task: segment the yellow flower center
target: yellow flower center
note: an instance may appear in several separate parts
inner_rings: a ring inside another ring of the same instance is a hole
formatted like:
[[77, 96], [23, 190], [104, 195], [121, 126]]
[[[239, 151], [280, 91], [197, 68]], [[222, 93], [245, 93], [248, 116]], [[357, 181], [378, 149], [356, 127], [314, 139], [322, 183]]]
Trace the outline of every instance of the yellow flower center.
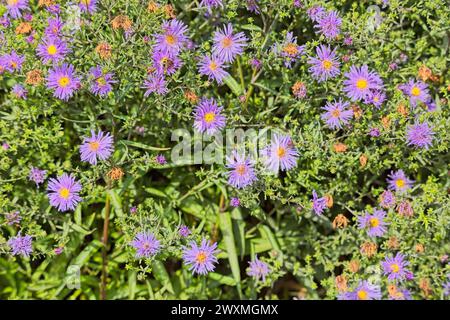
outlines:
[[371, 218], [369, 221], [370, 226], [373, 228], [378, 226], [379, 225], [379, 221], [378, 218]]
[[405, 185], [405, 181], [402, 179], [397, 179], [395, 183], [398, 188], [403, 188]]
[[53, 55], [57, 53], [57, 49], [55, 45], [52, 45], [48, 46], [47, 50], [48, 54]]
[[61, 188], [59, 192], [60, 197], [64, 199], [67, 199], [69, 197], [70, 193], [69, 189], [65, 188]]
[[233, 43], [231, 38], [229, 37], [225, 37], [222, 41], [222, 46], [225, 48], [229, 48], [232, 44]]
[[89, 149], [92, 151], [96, 151], [98, 150], [100, 145], [99, 142], [95, 141], [91, 142], [89, 144]]
[[322, 63], [322, 67], [326, 70], [330, 70], [333, 65], [333, 63], [329, 60], [323, 60]]
[[414, 86], [411, 90], [411, 95], [415, 96], [419, 96], [421, 92], [420, 88], [419, 88], [415, 86], [415, 88]]
[[10, 63], [10, 65], [14, 70], [17, 66], [17, 63], [13, 61], [13, 62]]
[[379, 97], [375, 96], [373, 99], [374, 102], [378, 102], [379, 101]]
[[10, 6], [17, 4], [18, 0], [7, 0], [7, 4]]
[[81, 3], [85, 5], [89, 5], [91, 1], [92, 0], [80, 0]]
[[236, 168], [236, 171], [238, 175], [242, 176], [246, 173], [246, 169], [245, 165], [241, 164], [242, 165], [238, 165]]
[[215, 119], [215, 114], [213, 112], [210, 112], [206, 113], [204, 117], [204, 121], [209, 124], [210, 123], [214, 121]]
[[167, 44], [172, 45], [173, 45], [177, 42], [177, 38], [173, 35], [166, 35], [165, 39]]
[[367, 291], [363, 290], [359, 290], [357, 293], [357, 296], [359, 300], [366, 300], [368, 299], [368, 295]]
[[281, 147], [279, 147], [277, 151], [277, 154], [279, 158], [283, 158], [286, 154], [286, 152], [285, 148]]
[[398, 264], [392, 264], [390, 267], [392, 272], [397, 273], [399, 272], [400, 268]]
[[97, 84], [100, 86], [104, 86], [106, 85], [106, 81], [105, 81], [104, 77], [101, 77], [97, 79]]
[[366, 79], [361, 79], [363, 78], [359, 79], [358, 79], [356, 83], [356, 87], [361, 90], [366, 89], [368, 87], [368, 83]]
[[70, 84], [70, 79], [66, 76], [61, 77], [58, 81], [58, 83], [61, 87], [65, 88], [68, 85]]
[[295, 56], [298, 52], [298, 48], [296, 44], [292, 43], [290, 43], [285, 46], [284, 45], [283, 51], [289, 55], [291, 56]]
[[142, 246], [144, 250], [146, 250], [150, 248], [150, 243], [149, 242], [145, 242]]
[[218, 67], [217, 63], [213, 62], [212, 62], [209, 64], [209, 68], [211, 71], [215, 71]]
[[197, 254], [196, 259], [197, 263], [201, 264], [205, 263], [205, 262], [207, 258], [207, 256], [205, 252], [203, 251], [201, 251]]
[[340, 116], [340, 112], [339, 109], [334, 109], [336, 110], [333, 110], [331, 114], [333, 116], [331, 117], [338, 118]]

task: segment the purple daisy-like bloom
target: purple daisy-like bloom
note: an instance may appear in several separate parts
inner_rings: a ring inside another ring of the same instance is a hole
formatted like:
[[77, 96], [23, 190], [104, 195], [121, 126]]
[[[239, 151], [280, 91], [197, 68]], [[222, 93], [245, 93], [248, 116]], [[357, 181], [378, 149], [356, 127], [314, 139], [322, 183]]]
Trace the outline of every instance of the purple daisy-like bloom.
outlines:
[[147, 89], [145, 93], [144, 94], [145, 97], [148, 97], [151, 93], [155, 93], [159, 95], [164, 95], [168, 93], [167, 83], [163, 76], [161, 75], [155, 74], [153, 75], [148, 75], [147, 79], [144, 82], [144, 86], [143, 88]]
[[239, 155], [237, 151], [233, 151], [232, 155], [226, 158], [227, 162], [226, 167], [232, 170], [227, 173], [228, 177], [228, 183], [232, 186], [239, 189], [244, 188], [250, 185], [257, 180], [254, 168], [254, 163], [248, 156], [246, 159], [243, 155]]
[[23, 85], [19, 84], [15, 84], [12, 89], [12, 92], [15, 97], [19, 99], [25, 99], [27, 98], [27, 94], [28, 92]]
[[308, 69], [312, 73], [312, 77], [320, 82], [328, 80], [329, 78], [333, 78], [340, 74], [339, 66], [340, 64], [336, 56], [335, 49], [331, 50], [332, 49], [328, 46], [321, 45], [316, 48], [317, 57], [310, 57], [307, 62], [312, 66]]
[[58, 17], [49, 17], [47, 21], [48, 24], [44, 32], [47, 37], [51, 37], [51, 36], [55, 37], [59, 37], [61, 35], [61, 31], [64, 25], [63, 21]]
[[386, 226], [388, 225], [384, 220], [386, 216], [385, 211], [381, 210], [375, 210], [373, 214], [367, 213], [366, 211], [365, 215], [357, 217], [358, 227], [361, 229], [366, 229], [368, 236], [373, 237], [381, 237], [387, 231]]
[[329, 128], [334, 129], [342, 129], [342, 125], [346, 125], [353, 116], [353, 112], [352, 109], [347, 109], [349, 102], [337, 101], [332, 102], [334, 103], [327, 102], [326, 106], [322, 107], [326, 112], [321, 115], [322, 120], [326, 123]]
[[7, 11], [10, 16], [15, 19], [22, 17], [22, 15], [21, 10], [25, 10], [29, 9], [28, 4], [28, 0], [6, 0], [6, 5]]
[[404, 280], [406, 276], [406, 267], [410, 263], [404, 260], [405, 256], [400, 253], [396, 253], [395, 257], [386, 257], [384, 261], [381, 264], [384, 274], [388, 276], [388, 280], [392, 281], [393, 280]]
[[148, 258], [157, 254], [160, 249], [160, 241], [156, 239], [152, 233], [148, 232], [141, 232], [136, 235], [134, 240], [129, 244], [136, 249], [135, 258]]
[[359, 282], [358, 286], [352, 291], [340, 294], [338, 297], [339, 300], [380, 300], [382, 296], [380, 287], [372, 284], [364, 280]]
[[[12, 73], [16, 71], [17, 71], [21, 70], [23, 62], [25, 61], [25, 56], [18, 55], [13, 49], [10, 54], [6, 54], [0, 57], [0, 65], [6, 70]], [[0, 73], [2, 73], [1, 70]]]
[[377, 90], [371, 90], [368, 95], [364, 98], [364, 102], [367, 104], [372, 104], [378, 109], [380, 108], [386, 99], [386, 94], [383, 92], [385, 91]]
[[221, 106], [218, 106], [217, 102], [213, 99], [202, 98], [199, 104], [195, 108], [193, 113], [195, 118], [194, 123], [194, 127], [197, 131], [201, 133], [206, 132], [209, 136], [224, 128], [226, 121], [226, 117], [221, 113], [223, 109]]
[[222, 83], [225, 77], [229, 76], [229, 73], [224, 69], [228, 67], [221, 58], [217, 56], [213, 56], [203, 55], [200, 62], [198, 64], [199, 72], [200, 74], [208, 76], [209, 80], [214, 79], [218, 84]]
[[262, 65], [261, 61], [255, 58], [253, 58], [250, 60], [250, 64], [254, 69], [258, 70], [260, 69]]
[[167, 161], [164, 155], [159, 154], [159, 156], [158, 154], [155, 158], [155, 161], [160, 165], [168, 164], [167, 163]]
[[6, 221], [8, 225], [14, 225], [14, 224], [18, 225], [22, 219], [22, 218], [19, 211], [16, 211], [6, 214]]
[[201, 7], [205, 7], [210, 11], [214, 8], [223, 7], [223, 5], [222, 0], [202, 0], [199, 5]]
[[92, 79], [90, 88], [92, 93], [102, 97], [106, 96], [110, 92], [112, 91], [112, 84], [117, 82], [112, 78], [114, 77], [113, 73], [103, 73], [101, 66], [97, 66], [93, 67], [89, 70], [90, 76]]
[[186, 238], [184, 237], [188, 237], [191, 233], [190, 229], [185, 225], [184, 225], [180, 226], [180, 227], [178, 232], [180, 236]]
[[233, 207], [239, 207], [240, 205], [240, 199], [236, 197], [232, 197], [230, 201], [230, 205]]
[[349, 46], [351, 46], [353, 44], [353, 40], [351, 36], [346, 36], [343, 41], [344, 45]]
[[409, 97], [410, 104], [414, 107], [416, 106], [418, 102], [428, 103], [431, 98], [430, 93], [429, 95], [428, 85], [425, 83], [421, 81], [416, 81], [413, 79], [409, 79], [408, 83], [400, 85], [399, 88], [403, 93]]
[[213, 49], [213, 55], [221, 58], [224, 62], [228, 63], [232, 63], [237, 55], [241, 55], [243, 53], [248, 40], [243, 32], [239, 32], [233, 35], [233, 27], [231, 23], [228, 23], [223, 29], [218, 30], [214, 33], [213, 42], [214, 40]]
[[88, 162], [92, 165], [97, 165], [97, 158], [103, 161], [109, 158], [114, 150], [113, 143], [114, 143], [113, 138], [110, 133], [106, 133], [100, 131], [96, 134], [94, 130], [91, 130], [91, 137], [85, 137], [82, 144], [80, 148], [81, 161]]
[[318, 197], [316, 192], [314, 189], [312, 192], [313, 199], [311, 200], [312, 202], [312, 207], [315, 214], [320, 216], [326, 208], [327, 206], [327, 201], [325, 197]]
[[182, 48], [184, 43], [189, 39], [185, 34], [188, 30], [187, 26], [182, 22], [174, 19], [169, 21], [165, 21], [162, 26], [163, 33], [156, 35], [155, 51], [160, 51], [177, 55]]
[[412, 296], [409, 290], [405, 289], [400, 289], [396, 288], [394, 292], [389, 292], [389, 299], [392, 300], [413, 300]]
[[39, 185], [39, 184], [43, 183], [45, 178], [46, 172], [46, 170], [42, 170], [34, 167], [31, 167], [29, 175], [29, 180], [35, 182], [38, 187]]
[[47, 190], [49, 191], [48, 196], [50, 201], [50, 205], [58, 209], [58, 211], [63, 212], [69, 210], [75, 210], [78, 203], [82, 200], [79, 194], [82, 188], [81, 184], [74, 179], [76, 178], [66, 173], [64, 173], [56, 179], [52, 177], [49, 181]]
[[75, 75], [75, 71], [73, 65], [63, 64], [61, 66], [57, 66], [50, 70], [47, 79], [47, 87], [54, 90], [53, 96], [65, 101], [72, 97], [75, 92], [80, 86], [80, 79]]
[[381, 90], [383, 86], [383, 82], [377, 73], [369, 70], [367, 65], [363, 65], [362, 67], [357, 67], [353, 65], [350, 67], [350, 71], [343, 75], [347, 78], [344, 82], [344, 88], [343, 90], [352, 101], [360, 100], [366, 98], [367, 95], [371, 94], [371, 90]]
[[400, 192], [404, 191], [412, 187], [413, 181], [409, 179], [408, 178], [403, 171], [404, 170], [399, 170], [395, 172], [391, 171], [390, 175], [388, 175], [388, 179], [387, 180], [389, 189], [392, 190]]
[[342, 23], [342, 19], [341, 19], [336, 11], [329, 11], [322, 14], [317, 18], [315, 28], [319, 30], [317, 31], [322, 34], [329, 39], [335, 39], [340, 33], [340, 28]]
[[312, 21], [316, 22], [326, 13], [325, 9], [322, 6], [316, 5], [313, 6], [306, 10], [306, 12], [308, 16]]
[[199, 246], [194, 242], [190, 242], [190, 248], [186, 247], [183, 248], [183, 258], [185, 265], [190, 266], [189, 270], [190, 270], [194, 273], [205, 275], [209, 272], [213, 271], [215, 268], [214, 264], [218, 262], [218, 261], [215, 255], [220, 251], [217, 248], [217, 243], [210, 244], [206, 239], [202, 239], [201, 245]]
[[416, 123], [408, 127], [407, 132], [407, 142], [408, 146], [414, 146], [414, 147], [427, 149], [432, 145], [433, 135], [435, 134], [426, 121], [422, 123]]
[[372, 137], [379, 137], [381, 132], [380, 133], [380, 129], [376, 127], [374, 127], [369, 130], [369, 135]]
[[247, 275], [254, 277], [257, 280], [262, 279], [262, 281], [265, 281], [266, 277], [269, 273], [270, 271], [269, 266], [264, 262], [259, 260], [257, 256], [256, 255], [254, 260], [249, 262], [249, 267], [247, 271]]
[[274, 49], [275, 53], [279, 54], [280, 56], [284, 58], [284, 63], [285, 67], [290, 68], [295, 61], [304, 53], [305, 47], [304, 45], [300, 46], [297, 43], [297, 37], [294, 36], [292, 32], [288, 32], [285, 39], [281, 45], [276, 45]]
[[450, 281], [446, 281], [448, 282], [444, 283], [443, 288], [443, 292], [444, 296], [450, 296]]
[[22, 236], [21, 237], [20, 233], [15, 237], [11, 237], [8, 241], [7, 243], [9, 247], [10, 247], [12, 251], [12, 255], [21, 255], [28, 258], [32, 252], [33, 251], [32, 246], [32, 237], [28, 235]]
[[247, 0], [247, 10], [256, 14], [260, 14], [260, 9], [258, 5], [258, 0]]
[[54, 36], [50, 36], [43, 39], [42, 43], [39, 44], [37, 48], [37, 54], [41, 59], [43, 63], [52, 62], [56, 62], [60, 61], [64, 59], [69, 50], [66, 43], [60, 39]]
[[380, 197], [380, 205], [385, 208], [389, 208], [394, 206], [396, 200], [394, 194], [389, 190], [384, 190]]
[[172, 75], [181, 67], [182, 63], [178, 56], [168, 52], [158, 51], [154, 51], [152, 57], [154, 67], [159, 75]]
[[97, 0], [79, 0], [79, 7], [83, 13], [84, 12], [91, 14], [94, 13], [97, 9]]
[[274, 134], [271, 142], [269, 146], [262, 150], [262, 154], [264, 157], [264, 162], [267, 169], [273, 172], [278, 172], [278, 170], [286, 171], [292, 169], [297, 165], [297, 161], [299, 154], [297, 150], [294, 146], [291, 137], [288, 135], [282, 135]]

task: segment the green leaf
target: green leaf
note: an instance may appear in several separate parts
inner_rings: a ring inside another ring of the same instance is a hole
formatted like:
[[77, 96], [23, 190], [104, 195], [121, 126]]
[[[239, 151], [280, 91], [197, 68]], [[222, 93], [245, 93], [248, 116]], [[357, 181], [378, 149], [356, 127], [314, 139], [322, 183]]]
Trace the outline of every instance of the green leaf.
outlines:
[[159, 151], [164, 151], [171, 150], [171, 148], [157, 147], [155, 147], [147, 145], [137, 142], [126, 140], [125, 140], [120, 141], [120, 142], [129, 146], [130, 146], [146, 150]]
[[223, 79], [224, 83], [228, 86], [235, 95], [239, 97], [240, 96], [242, 95], [242, 89], [241, 87], [235, 79], [230, 75]]
[[165, 286], [170, 293], [175, 294], [169, 275], [166, 270], [164, 264], [160, 261], [156, 260], [152, 262], [152, 270], [155, 277], [163, 286]]

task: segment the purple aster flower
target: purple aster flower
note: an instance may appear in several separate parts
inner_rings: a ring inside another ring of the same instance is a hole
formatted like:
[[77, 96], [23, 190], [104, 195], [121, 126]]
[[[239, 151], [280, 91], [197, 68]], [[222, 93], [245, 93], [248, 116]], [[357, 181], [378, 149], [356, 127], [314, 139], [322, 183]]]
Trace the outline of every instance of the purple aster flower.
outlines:
[[305, 46], [299, 46], [297, 43], [297, 37], [293, 36], [293, 32], [288, 32], [284, 41], [281, 45], [276, 45], [274, 49], [275, 53], [281, 55], [284, 59], [284, 63], [285, 67], [290, 68], [295, 61], [304, 53]]
[[352, 291], [340, 294], [338, 298], [340, 300], [380, 300], [382, 296], [381, 295], [381, 290], [379, 286], [373, 285], [367, 281], [364, 280], [359, 282], [358, 286]]
[[344, 82], [344, 91], [351, 100], [355, 101], [363, 99], [372, 92], [370, 90], [379, 90], [383, 88], [383, 83], [381, 79], [377, 73], [369, 70], [367, 65], [363, 65], [362, 67], [357, 67], [353, 65], [350, 67], [350, 71], [343, 75], [347, 78]]
[[31, 167], [29, 175], [29, 180], [35, 182], [38, 187], [39, 185], [39, 184], [43, 183], [45, 178], [46, 172], [46, 170], [42, 170], [34, 167]]
[[12, 73], [16, 71], [17, 71], [21, 70], [23, 62], [25, 61], [25, 57], [19, 55], [13, 50], [10, 54], [6, 54], [0, 57], [0, 65], [6, 70]]
[[178, 232], [180, 236], [185, 238], [189, 236], [191, 233], [190, 229], [185, 225], [184, 225], [180, 226], [180, 227]]
[[404, 170], [399, 170], [395, 172], [391, 171], [390, 175], [388, 175], [388, 179], [387, 180], [388, 184], [388, 188], [391, 190], [398, 191], [404, 191], [412, 187], [412, 185], [414, 181], [408, 179], [408, 178], [403, 171]]
[[327, 206], [327, 201], [325, 197], [318, 197], [316, 192], [314, 189], [312, 192], [313, 199], [312, 200], [312, 207], [315, 214], [320, 216], [326, 208]]
[[376, 127], [374, 127], [370, 129], [369, 134], [372, 137], [379, 137], [380, 135], [380, 129]]
[[394, 62], [393, 62], [389, 64], [389, 70], [392, 71], [397, 70], [398, 68], [398, 64]]
[[62, 29], [64, 25], [63, 21], [58, 17], [49, 17], [47, 21], [48, 24], [45, 30], [45, 34], [47, 37], [51, 37], [51, 36], [55, 37], [59, 37], [61, 34]]
[[220, 251], [217, 248], [217, 243], [210, 244], [206, 239], [202, 239], [201, 245], [199, 246], [194, 242], [190, 242], [190, 248], [186, 247], [183, 248], [183, 259], [185, 264], [190, 266], [189, 270], [190, 270], [194, 273], [205, 275], [209, 272], [214, 270], [215, 268], [214, 264], [218, 262], [218, 261], [215, 255]]
[[28, 92], [23, 85], [19, 84], [15, 84], [12, 89], [12, 92], [15, 97], [19, 99], [25, 99], [27, 98], [27, 94]]
[[2, 145], [2, 149], [5, 151], [9, 149], [10, 147], [10, 146], [7, 142], [3, 142]]
[[418, 102], [428, 103], [431, 98], [430, 93], [429, 95], [428, 85], [425, 83], [421, 81], [415, 81], [414, 79], [410, 79], [408, 83], [400, 85], [399, 88], [405, 95], [409, 96], [409, 100], [411, 105], [414, 107], [416, 106]]
[[22, 218], [19, 211], [14, 211], [16, 212], [13, 212], [6, 214], [6, 221], [8, 225], [14, 225], [14, 224], [18, 225], [22, 219]]
[[240, 199], [236, 197], [232, 197], [230, 201], [230, 205], [233, 207], [239, 207], [240, 205]]
[[269, 275], [270, 270], [268, 265], [264, 262], [259, 260], [257, 256], [256, 255], [254, 260], [249, 262], [249, 267], [247, 271], [248, 275], [253, 277], [257, 280], [262, 279], [263, 283], [265, 280], [268, 273]]
[[335, 39], [340, 33], [340, 28], [342, 23], [342, 19], [341, 19], [336, 11], [329, 11], [322, 14], [317, 18], [316, 22], [317, 24], [313, 27], [317, 28], [319, 33], [323, 34], [326, 38], [331, 39]]
[[65, 63], [60, 66], [57, 66], [50, 70], [47, 79], [47, 87], [54, 90], [53, 96], [66, 101], [73, 96], [74, 92], [79, 89], [80, 85], [80, 78], [76, 77], [74, 67]]
[[220, 57], [214, 55], [211, 57], [207, 55], [203, 55], [200, 62], [198, 64], [199, 72], [200, 74], [208, 76], [209, 80], [214, 79], [218, 84], [222, 83], [225, 77], [229, 76], [229, 73], [224, 69], [228, 67]]
[[33, 251], [32, 246], [32, 237], [28, 235], [22, 236], [21, 237], [20, 233], [15, 237], [11, 237], [8, 241], [7, 243], [9, 247], [10, 247], [12, 251], [12, 255], [21, 255], [28, 258], [32, 252]]
[[46, 7], [46, 9], [49, 13], [54, 14], [59, 14], [61, 10], [59, 5], [57, 4], [53, 4], [55, 5], [50, 5]]
[[148, 258], [157, 254], [160, 249], [160, 241], [156, 239], [152, 233], [148, 232], [141, 232], [136, 235], [134, 240], [129, 244], [136, 249], [135, 258]]
[[57, 255], [59, 255], [64, 251], [64, 247], [58, 247], [54, 249], [54, 253]]
[[446, 281], [448, 282], [444, 283], [443, 288], [443, 292], [444, 296], [450, 296], [450, 281]]
[[331, 50], [332, 49], [328, 46], [321, 45], [316, 48], [317, 57], [310, 57], [308, 61], [309, 64], [312, 65], [308, 70], [312, 73], [312, 77], [320, 82], [328, 80], [329, 78], [333, 78], [340, 74], [339, 66], [340, 64], [336, 56], [335, 49]]
[[419, 148], [423, 148], [427, 149], [432, 145], [433, 135], [435, 134], [426, 121], [422, 123], [416, 123], [408, 127], [407, 132], [407, 142], [408, 146], [413, 146]]
[[[8, 18], [6, 13], [2, 16], [0, 16], [0, 25], [1, 25], [5, 28], [9, 27], [10, 25], [10, 19]], [[3, 35], [3, 33], [1, 33], [3, 39], [1, 40], [4, 40]]]
[[89, 69], [90, 75], [91, 79], [92, 78], [91, 82], [91, 86], [90, 88], [92, 93], [102, 97], [106, 96], [112, 89], [112, 84], [117, 82], [112, 78], [114, 77], [112, 73], [103, 73], [101, 66], [96, 66]]
[[100, 131], [96, 134], [94, 130], [91, 130], [91, 137], [85, 137], [82, 144], [80, 148], [81, 161], [88, 162], [92, 165], [97, 165], [97, 158], [103, 161], [109, 158], [114, 150], [113, 143], [114, 143], [113, 138], [110, 133], [106, 133]]
[[213, 8], [223, 7], [223, 5], [222, 0], [202, 0], [199, 5], [201, 7], [205, 7], [209, 10], [207, 11], [212, 11]]
[[384, 275], [388, 275], [388, 280], [392, 281], [393, 280], [402, 280], [405, 278], [406, 274], [406, 266], [410, 264], [406, 260], [405, 262], [404, 257], [405, 256], [400, 253], [396, 253], [395, 257], [386, 257], [384, 261], [381, 264], [381, 265], [383, 269]]
[[326, 112], [321, 115], [322, 120], [326, 123], [329, 128], [334, 129], [342, 129], [342, 125], [346, 125], [352, 117], [353, 113], [352, 109], [347, 109], [349, 102], [344, 102], [340, 99], [339, 101], [334, 101], [333, 103], [327, 102], [326, 106], [321, 108], [326, 111]]
[[286, 171], [293, 168], [297, 165], [297, 161], [299, 154], [297, 150], [294, 146], [291, 137], [288, 135], [282, 135], [274, 134], [271, 141], [270, 145], [263, 149], [261, 153], [264, 157], [264, 162], [267, 169], [273, 172], [278, 172], [278, 170]]
[[138, 210], [136, 206], [132, 206], [130, 209], [130, 213], [133, 214], [135, 214], [137, 211]]
[[185, 34], [188, 30], [187, 26], [182, 22], [174, 19], [169, 21], [165, 21], [162, 26], [163, 33], [156, 35], [155, 51], [160, 51], [170, 53], [176, 56], [182, 48], [184, 43], [189, 39]]
[[28, 4], [28, 0], [6, 0], [6, 5], [7, 11], [10, 16], [15, 19], [20, 18], [22, 15], [21, 10], [27, 10], [29, 9]]
[[87, 12], [85, 13], [93, 14], [97, 9], [97, 0], [80, 0], [79, 3], [79, 8], [80, 8], [82, 12]]
[[411, 294], [409, 290], [405, 289], [401, 289], [395, 288], [396, 289], [392, 292], [389, 292], [389, 299], [392, 300], [413, 300]]
[[387, 230], [386, 228], [387, 224], [384, 220], [386, 216], [385, 211], [381, 210], [375, 210], [373, 214], [366, 212], [365, 215], [357, 217], [358, 227], [361, 229], [366, 229], [368, 236], [373, 237], [381, 237]]
[[217, 104], [213, 98], [209, 99], [203, 98], [198, 105], [194, 108], [194, 128], [201, 133], [205, 132], [205, 130], [208, 135], [212, 135], [225, 127], [226, 117], [221, 114], [223, 108]]
[[320, 18], [324, 15], [326, 11], [325, 10], [322, 6], [316, 5], [315, 5], [305, 11], [310, 19], [315, 22], [318, 22]]
[[222, 29], [217, 30], [214, 34], [213, 41], [214, 41], [213, 48], [213, 56], [218, 56], [222, 60], [227, 63], [232, 63], [237, 55], [241, 55], [244, 51], [244, 48], [247, 44], [248, 40], [243, 32], [239, 32], [233, 35], [233, 27], [231, 23], [229, 23]]
[[344, 45], [349, 46], [351, 46], [353, 44], [353, 40], [351, 36], [346, 36], [343, 41]]
[[63, 212], [69, 210], [75, 210], [78, 203], [82, 200], [79, 194], [82, 188], [81, 184], [74, 179], [76, 178], [65, 173], [56, 179], [52, 177], [49, 181], [47, 190], [49, 191], [48, 196], [50, 201], [50, 205], [58, 209], [58, 211]]
[[35, 30], [33, 30], [30, 35], [25, 38], [27, 42], [27, 43], [31, 44], [34, 43], [36, 33]]
[[148, 75], [147, 79], [144, 82], [144, 86], [143, 88], [147, 89], [145, 93], [144, 94], [145, 97], [148, 97], [151, 93], [155, 93], [159, 95], [166, 95], [168, 92], [167, 83], [163, 76], [161, 75], [153, 74], [155, 75]]
[[178, 56], [168, 52], [158, 51], [154, 51], [152, 57], [153, 65], [159, 75], [165, 75], [165, 74], [169, 75], [173, 74], [181, 67], [182, 63]]
[[253, 58], [250, 60], [250, 64], [254, 69], [258, 70], [260, 69], [262, 65], [261, 61], [255, 58]]
[[159, 155], [156, 156], [155, 159], [156, 162], [161, 165], [167, 164], [167, 161], [164, 155], [159, 154]]
[[386, 94], [383, 91], [379, 90], [371, 90], [368, 94], [364, 99], [364, 103], [368, 104], [372, 104], [378, 109], [381, 107], [384, 102], [386, 98]]
[[239, 155], [236, 151], [233, 151], [232, 156], [226, 157], [227, 163], [226, 167], [232, 170], [227, 173], [228, 177], [228, 182], [230, 185], [239, 189], [244, 188], [250, 185], [257, 180], [254, 168], [254, 163], [249, 157], [245, 158], [243, 155]]
[[384, 190], [380, 197], [380, 205], [385, 208], [389, 208], [394, 206], [396, 200], [394, 194], [389, 190]]
[[247, 0], [247, 10], [256, 14], [260, 14], [260, 9], [258, 5], [258, 0]]
[[52, 62], [57, 62], [63, 59], [69, 51], [66, 43], [57, 37], [51, 36], [52, 37], [47, 37], [43, 39], [42, 43], [39, 44], [37, 48], [37, 54], [41, 59], [43, 63]]

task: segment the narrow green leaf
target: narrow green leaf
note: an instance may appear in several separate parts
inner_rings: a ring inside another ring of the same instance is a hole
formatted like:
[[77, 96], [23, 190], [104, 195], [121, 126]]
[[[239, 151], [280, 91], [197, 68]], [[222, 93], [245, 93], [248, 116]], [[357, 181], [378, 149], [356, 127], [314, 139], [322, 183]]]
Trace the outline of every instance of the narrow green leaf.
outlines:
[[166, 270], [164, 264], [160, 261], [155, 260], [152, 264], [152, 270], [155, 277], [163, 286], [165, 286], [170, 293], [175, 294], [169, 275]]
[[142, 143], [126, 140], [122, 140], [121, 143], [123, 143], [129, 146], [130, 146], [146, 150], [159, 151], [166, 151], [171, 149], [172, 148], [155, 147], [147, 145], [146, 145]]
[[230, 75], [223, 79], [224, 82], [231, 90], [236, 96], [241, 96], [242, 94], [242, 89], [241, 87], [235, 79]]

